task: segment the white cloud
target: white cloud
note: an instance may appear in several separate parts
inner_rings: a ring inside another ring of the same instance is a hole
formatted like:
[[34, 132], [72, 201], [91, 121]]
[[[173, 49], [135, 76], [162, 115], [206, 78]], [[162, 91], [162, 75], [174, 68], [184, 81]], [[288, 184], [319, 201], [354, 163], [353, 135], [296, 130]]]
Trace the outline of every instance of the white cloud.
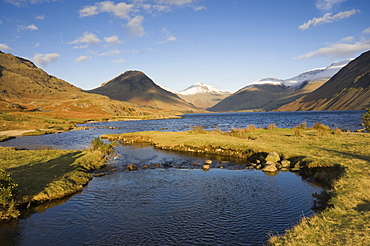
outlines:
[[342, 39], [341, 38], [341, 42], [349, 43], [354, 41], [355, 38], [353, 36], [349, 36], [347, 37], [346, 37]]
[[84, 43], [84, 45], [76, 46], [73, 47], [76, 48], [86, 48], [89, 46], [95, 46], [99, 44], [100, 40], [95, 34], [87, 32], [86, 32], [82, 35], [84, 36], [79, 37], [73, 41], [68, 44], [79, 44]]
[[76, 62], [83, 62], [87, 60], [93, 58], [91, 57], [85, 56], [81, 56], [75, 59]]
[[90, 6], [86, 6], [78, 12], [80, 12], [80, 17], [84, 17], [96, 15], [96, 14], [104, 12], [110, 13], [119, 18], [128, 19], [130, 19], [129, 13], [133, 10], [134, 6], [133, 4], [128, 4], [124, 2], [122, 2], [115, 4], [114, 2], [110, 1], [102, 1], [104, 2], [99, 2], [94, 5]]
[[123, 63], [126, 61], [124, 59], [120, 59], [118, 60], [114, 60], [111, 62], [116, 63]]
[[118, 45], [124, 43], [120, 40], [119, 40], [118, 36], [114, 35], [110, 37], [104, 37], [104, 39], [108, 44], [112, 46], [114, 45]]
[[38, 30], [38, 27], [36, 25], [32, 24], [31, 25], [25, 26], [18, 26], [18, 31], [26, 30], [30, 30], [33, 31]]
[[36, 63], [37, 64], [42, 67], [46, 67], [47, 65], [56, 61], [60, 56], [60, 54], [54, 53], [50, 53], [48, 54], [36, 54], [33, 58], [33, 59]]
[[98, 14], [98, 7], [96, 6], [85, 6], [84, 8], [79, 11], [81, 19], [83, 17], [85, 17], [92, 16]]
[[38, 20], [44, 20], [45, 16], [43, 15], [39, 15], [41, 16], [36, 16], [35, 19]]
[[363, 34], [370, 34], [370, 27], [368, 28], [363, 30], [362, 33]]
[[336, 4], [338, 4], [342, 2], [344, 2], [347, 0], [319, 0], [316, 4], [316, 8], [322, 10], [328, 10], [332, 9], [332, 7]]
[[352, 10], [340, 12], [334, 15], [330, 13], [326, 13], [323, 17], [316, 18], [316, 17], [306, 22], [300, 26], [299, 27], [300, 30], [305, 30], [313, 26], [320, 25], [326, 23], [330, 23], [344, 19], [348, 18], [352, 15], [360, 12], [360, 10], [352, 9]]
[[144, 29], [142, 25], [144, 18], [143, 16], [137, 16], [132, 19], [125, 25], [122, 25], [127, 28], [127, 33], [131, 36], [135, 36], [142, 37], [145, 33]]
[[0, 44], [0, 50], [3, 51], [10, 51], [13, 49], [11, 48], [5, 44], [1, 43]]
[[98, 55], [100, 56], [108, 56], [121, 54], [123, 51], [124, 50], [114, 49], [116, 50], [111, 50], [105, 53], [102, 53]]
[[366, 39], [361, 41], [360, 41], [353, 44], [343, 43], [338, 43], [332, 44], [327, 47], [326, 47], [313, 51], [301, 55], [294, 59], [302, 59], [322, 56], [326, 57], [347, 58], [352, 56], [360, 52], [362, 52], [370, 49], [370, 39]]

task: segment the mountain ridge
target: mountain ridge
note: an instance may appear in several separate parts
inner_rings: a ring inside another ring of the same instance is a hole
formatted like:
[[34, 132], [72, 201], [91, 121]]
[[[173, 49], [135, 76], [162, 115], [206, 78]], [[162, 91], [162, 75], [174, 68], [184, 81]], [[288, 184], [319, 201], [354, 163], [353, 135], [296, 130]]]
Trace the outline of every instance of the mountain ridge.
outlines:
[[349, 59], [333, 63], [327, 67], [312, 69], [288, 79], [280, 79], [272, 77], [260, 79], [249, 84], [239, 90], [207, 110], [217, 112], [220, 111], [241, 111], [245, 110], [260, 111], [269, 111], [274, 110], [303, 96], [317, 89], [330, 79], [335, 74], [354, 59]]
[[363, 53], [349, 63], [318, 89], [288, 104], [282, 106], [277, 109], [277, 111], [296, 111], [319, 110], [361, 110], [370, 107], [370, 51], [368, 51]]

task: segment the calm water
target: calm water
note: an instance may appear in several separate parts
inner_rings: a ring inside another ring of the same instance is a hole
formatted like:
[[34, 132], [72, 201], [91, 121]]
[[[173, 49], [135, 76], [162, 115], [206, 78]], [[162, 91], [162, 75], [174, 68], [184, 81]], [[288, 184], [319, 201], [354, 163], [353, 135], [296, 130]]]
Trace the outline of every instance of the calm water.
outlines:
[[[107, 122], [100, 122], [81, 125], [84, 126], [94, 127], [93, 129], [69, 132], [59, 134], [18, 138], [8, 141], [0, 143], [0, 146], [14, 146], [22, 148], [51, 148], [74, 149], [83, 149], [91, 143], [92, 139], [101, 135], [111, 133], [118, 133], [142, 131], [184, 131], [189, 130], [191, 126], [202, 126], [209, 131], [218, 127], [225, 132], [233, 128], [244, 128], [248, 125], [252, 124], [258, 127], [267, 127], [270, 123], [274, 123], [281, 128], [291, 128], [305, 121], [307, 126], [311, 126], [316, 122], [320, 122], [333, 128], [337, 127], [354, 131], [361, 128], [361, 116], [365, 111], [314, 111], [312, 112], [281, 112], [237, 113], [188, 114], [190, 115], [184, 115], [182, 119], [152, 120], [144, 121], [129, 121]], [[119, 129], [108, 129], [105, 127], [113, 127]]]
[[[314, 215], [312, 208], [314, 201], [312, 194], [323, 190], [307, 183], [294, 173], [282, 172], [272, 176], [256, 170], [233, 170], [214, 168], [207, 172], [197, 169], [159, 168], [125, 172], [127, 165], [133, 163], [140, 166], [158, 164], [176, 167], [184, 163], [187, 167], [194, 163], [203, 163], [209, 156], [189, 156], [172, 152], [157, 150], [147, 146], [119, 146], [116, 151], [122, 155], [104, 170], [107, 175], [93, 179], [82, 192], [66, 199], [33, 207], [24, 213], [23, 219], [0, 226], [0, 245], [261, 245], [267, 242], [269, 234], [282, 234], [298, 222], [304, 216]], [[332, 127], [340, 127], [352, 130], [359, 128], [361, 111], [349, 111], [347, 112], [263, 113], [195, 115], [186, 115], [183, 119], [148, 121], [92, 123], [97, 128], [93, 129], [36, 137], [21, 137], [1, 144], [19, 147], [36, 148], [52, 147], [73, 149], [86, 148], [94, 137], [107, 133], [117, 133], [147, 130], [179, 131], [188, 130], [190, 126], [201, 125], [208, 129], [219, 127], [225, 130], [235, 127], [244, 127], [249, 124], [265, 126], [273, 122], [280, 127], [291, 127], [305, 120], [309, 125], [319, 121]], [[228, 161], [230, 165], [238, 165], [230, 160], [214, 159], [215, 166]], [[120, 129], [107, 129], [102, 126], [112, 126]]]

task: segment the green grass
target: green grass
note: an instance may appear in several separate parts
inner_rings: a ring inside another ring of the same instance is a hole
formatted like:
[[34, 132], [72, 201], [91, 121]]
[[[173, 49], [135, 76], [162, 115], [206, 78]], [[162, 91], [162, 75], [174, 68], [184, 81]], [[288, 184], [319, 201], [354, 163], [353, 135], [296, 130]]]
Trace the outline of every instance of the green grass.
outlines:
[[38, 203], [50, 200], [61, 198], [81, 190], [93, 176], [88, 171], [100, 168], [105, 165], [106, 160], [114, 151], [112, 145], [104, 144], [100, 139], [95, 139], [92, 143], [92, 148], [84, 151], [58, 150], [18, 150], [14, 148], [6, 147], [0, 147], [0, 220], [14, 218], [19, 216], [19, 212], [16, 208], [19, 204]]
[[237, 138], [233, 132], [226, 133], [219, 130], [211, 131], [204, 131], [170, 132], [159, 132], [155, 131], [101, 136], [109, 139], [129, 142], [134, 141], [149, 142], [158, 148], [185, 151], [210, 152], [218, 153], [221, 155], [233, 153], [240, 158], [245, 158], [255, 153], [273, 151], [300, 161], [304, 169], [304, 174], [330, 183], [333, 198], [329, 201], [331, 205], [318, 214], [310, 218], [305, 218], [296, 226], [288, 229], [286, 235], [271, 235], [270, 245], [370, 245], [370, 133], [341, 133], [337, 130], [332, 131], [326, 127], [316, 126], [317, 129], [308, 129], [304, 126], [299, 128], [299, 134], [296, 133], [297, 129], [275, 129], [271, 130], [255, 129], [249, 132], [238, 131]]

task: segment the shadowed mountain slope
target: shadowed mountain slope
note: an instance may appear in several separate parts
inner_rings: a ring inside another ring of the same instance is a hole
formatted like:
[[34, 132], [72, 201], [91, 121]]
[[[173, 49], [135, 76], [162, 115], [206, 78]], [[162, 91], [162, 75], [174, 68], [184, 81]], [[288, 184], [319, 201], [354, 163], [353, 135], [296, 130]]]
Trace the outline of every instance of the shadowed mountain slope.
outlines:
[[318, 89], [288, 104], [277, 109], [280, 111], [299, 111], [314, 110], [361, 110], [370, 107], [370, 51], [367, 51], [349, 63], [336, 74], [331, 79]]
[[178, 97], [178, 96], [164, 89], [157, 85], [148, 77], [143, 72], [137, 71], [126, 71], [125, 73], [121, 74], [113, 79], [104, 83], [99, 87], [87, 92], [105, 95], [114, 100], [124, 101], [141, 106], [150, 107], [156, 109], [167, 109], [184, 111], [191, 110], [198, 110], [195, 106]]
[[228, 97], [209, 109], [211, 111], [240, 111], [244, 110], [255, 111], [271, 111], [290, 103], [314, 91], [324, 84], [342, 68], [348, 64], [352, 59], [332, 63], [329, 67], [324, 68], [318, 68], [307, 71], [289, 79], [266, 78], [258, 80], [246, 86], [232, 95]]

